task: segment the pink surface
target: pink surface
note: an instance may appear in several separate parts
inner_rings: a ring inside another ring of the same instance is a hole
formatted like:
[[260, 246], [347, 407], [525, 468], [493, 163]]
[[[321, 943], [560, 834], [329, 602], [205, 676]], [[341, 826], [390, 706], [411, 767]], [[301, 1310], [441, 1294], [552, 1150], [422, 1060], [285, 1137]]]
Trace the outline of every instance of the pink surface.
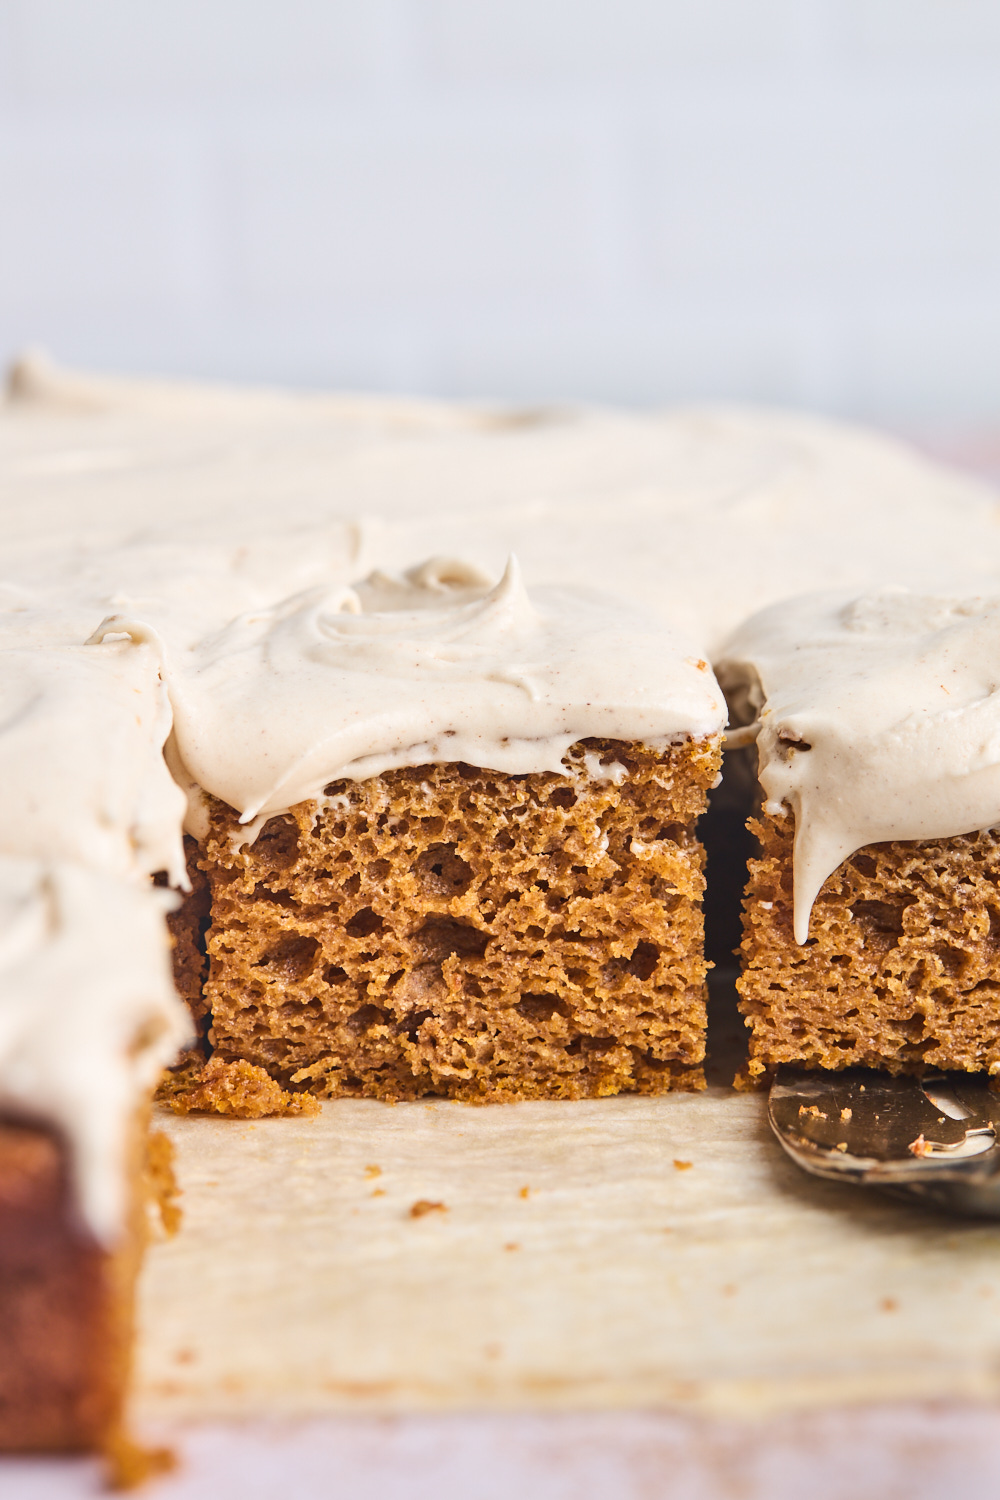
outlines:
[[972, 430], [959, 430], [938, 433], [932, 436], [925, 433], [904, 432], [904, 437], [938, 462], [971, 472], [990, 483], [1000, 486], [1000, 429], [991, 427]]
[[[648, 1500], [938, 1500], [1000, 1494], [1000, 1409], [909, 1406], [812, 1414], [747, 1426], [651, 1413], [374, 1418], [313, 1421], [292, 1426], [204, 1427], [171, 1437], [182, 1459], [178, 1472], [143, 1491], [153, 1500], [259, 1500], [288, 1496], [300, 1500]], [[11, 1500], [73, 1500], [102, 1493], [97, 1466], [86, 1461], [8, 1460], [0, 1466], [0, 1495]]]

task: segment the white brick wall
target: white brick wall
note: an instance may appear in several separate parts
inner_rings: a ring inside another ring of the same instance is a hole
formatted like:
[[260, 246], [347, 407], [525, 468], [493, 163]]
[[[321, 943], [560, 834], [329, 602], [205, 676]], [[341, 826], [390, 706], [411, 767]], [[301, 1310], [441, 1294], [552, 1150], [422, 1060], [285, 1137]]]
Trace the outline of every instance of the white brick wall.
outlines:
[[388, 0], [166, 0], [22, 0], [16, 7], [21, 72], [27, 96], [35, 102], [74, 109], [124, 102], [146, 114], [152, 109], [192, 107], [210, 115], [216, 104], [272, 105], [311, 95], [320, 98], [358, 94], [384, 77], [399, 26], [399, 7]]
[[319, 139], [313, 121], [300, 121], [240, 140], [229, 156], [226, 187], [237, 286], [250, 303], [301, 318], [319, 304], [346, 317], [354, 307], [384, 307], [405, 318], [412, 308], [472, 308], [496, 298], [584, 297], [599, 291], [604, 267], [599, 250], [599, 221], [604, 204], [593, 144], [578, 126], [504, 118], [471, 107], [443, 113], [428, 108], [409, 124], [399, 119], [327, 121]]
[[430, 75], [459, 88], [526, 86], [533, 89], [578, 85], [618, 98], [637, 86], [663, 88], [690, 70], [737, 71], [792, 62], [796, 40], [796, 13], [803, 0], [627, 0], [426, 0], [421, 9], [420, 53]]
[[40, 341], [61, 358], [103, 367], [429, 391], [652, 401], [717, 396], [809, 404], [877, 419], [912, 422], [1000, 420], [1000, 2], [982, 0], [0, 0], [0, 354]]
[[937, 69], [946, 64], [966, 68], [977, 63], [995, 67], [1000, 61], [1000, 8], [991, 0], [841, 0], [841, 21], [846, 52], [853, 59], [864, 59], [876, 66], [894, 67], [917, 61]]

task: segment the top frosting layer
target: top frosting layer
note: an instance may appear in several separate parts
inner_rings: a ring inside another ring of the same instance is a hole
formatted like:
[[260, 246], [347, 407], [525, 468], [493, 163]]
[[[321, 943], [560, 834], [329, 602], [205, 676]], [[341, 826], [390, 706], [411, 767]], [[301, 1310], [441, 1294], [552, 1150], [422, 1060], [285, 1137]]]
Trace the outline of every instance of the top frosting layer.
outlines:
[[[245, 823], [264, 818], [321, 794], [326, 784], [342, 777], [362, 779], [402, 765], [454, 759], [514, 774], [558, 769], [570, 744], [596, 735], [655, 743], [679, 735], [718, 735], [725, 723], [725, 702], [708, 667], [669, 627], [602, 595], [577, 589], [526, 588], [513, 557], [496, 585], [460, 561], [436, 558], [397, 577], [378, 572], [356, 587], [322, 586], [244, 615], [188, 649], [164, 650], [164, 672], [173, 709], [175, 748], [191, 781], [239, 810]], [[97, 636], [128, 631], [142, 643], [149, 628], [117, 615], [104, 622]]]
[[987, 486], [939, 467], [889, 438], [807, 416], [727, 408], [656, 413], [576, 410], [496, 410], [440, 404], [165, 387], [66, 376], [30, 366], [18, 376], [18, 397], [0, 408], [0, 566], [7, 577], [65, 578], [64, 598], [80, 598], [84, 582], [92, 605], [82, 639], [111, 612], [145, 614], [149, 599], [169, 596], [174, 632], [199, 640], [245, 611], [322, 583], [351, 583], [377, 568], [398, 572], [429, 556], [459, 556], [495, 580], [515, 551], [529, 588], [547, 582], [597, 589], [646, 609], [690, 638], [699, 655], [710, 657], [743, 619], [773, 601], [812, 588], [866, 588], [892, 583], [925, 590], [999, 568], [998, 498]]
[[838, 594], [802, 597], [771, 608], [748, 621], [730, 641], [717, 668], [728, 693], [758, 715], [759, 774], [771, 811], [793, 810], [795, 819], [794, 868], [795, 937], [805, 942], [812, 905], [825, 880], [853, 851], [874, 842], [945, 837], [1000, 824], [1000, 591], [955, 598], [890, 590], [853, 597]]

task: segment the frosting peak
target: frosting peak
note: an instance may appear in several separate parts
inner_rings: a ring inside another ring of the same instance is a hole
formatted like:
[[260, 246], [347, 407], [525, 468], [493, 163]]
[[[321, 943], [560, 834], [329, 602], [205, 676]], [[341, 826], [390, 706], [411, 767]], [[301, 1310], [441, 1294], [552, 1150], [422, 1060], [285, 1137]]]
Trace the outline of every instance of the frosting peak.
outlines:
[[[313, 616], [305, 628], [305, 650], [311, 658], [342, 670], [385, 675], [387, 679], [438, 680], [447, 677], [473, 679], [482, 674], [486, 657], [513, 649], [539, 627], [539, 615], [529, 598], [516, 559], [512, 555], [500, 580], [493, 588], [476, 570], [460, 568], [427, 574], [427, 565], [409, 570], [400, 580], [378, 572], [358, 588], [321, 593], [314, 606], [302, 601]], [[293, 600], [284, 620], [301, 625]], [[523, 676], [506, 677], [501, 673], [496, 680], [512, 680], [525, 687]]]
[[654, 741], [687, 734], [702, 737], [720, 732], [725, 718], [724, 701], [707, 666], [668, 628], [629, 607], [585, 590], [552, 587], [527, 590], [513, 556], [495, 586], [469, 565], [439, 558], [397, 576], [376, 572], [354, 587], [311, 591], [243, 616], [190, 650], [172, 655], [168, 671], [177, 751], [192, 782], [238, 809], [245, 823], [281, 812], [300, 801], [321, 796], [325, 785], [344, 776], [360, 780], [394, 767], [438, 760], [458, 760], [516, 774], [557, 769], [570, 743], [593, 735]]

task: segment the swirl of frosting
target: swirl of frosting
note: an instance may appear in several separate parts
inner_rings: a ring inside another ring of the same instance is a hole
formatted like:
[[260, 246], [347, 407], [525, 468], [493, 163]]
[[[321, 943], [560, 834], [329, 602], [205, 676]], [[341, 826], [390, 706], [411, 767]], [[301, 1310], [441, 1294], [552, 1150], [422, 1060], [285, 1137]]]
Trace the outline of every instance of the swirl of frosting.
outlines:
[[710, 669], [669, 628], [616, 601], [582, 589], [526, 589], [513, 557], [493, 588], [475, 569], [437, 559], [396, 578], [378, 572], [353, 589], [312, 590], [283, 601], [272, 609], [247, 613], [187, 652], [173, 653], [166, 668], [178, 754], [192, 781], [237, 809], [246, 824], [320, 795], [327, 784], [344, 776], [360, 780], [398, 766], [454, 759], [514, 774], [558, 769], [569, 744], [591, 735], [659, 742], [681, 735], [704, 737], [721, 731], [726, 709]]

